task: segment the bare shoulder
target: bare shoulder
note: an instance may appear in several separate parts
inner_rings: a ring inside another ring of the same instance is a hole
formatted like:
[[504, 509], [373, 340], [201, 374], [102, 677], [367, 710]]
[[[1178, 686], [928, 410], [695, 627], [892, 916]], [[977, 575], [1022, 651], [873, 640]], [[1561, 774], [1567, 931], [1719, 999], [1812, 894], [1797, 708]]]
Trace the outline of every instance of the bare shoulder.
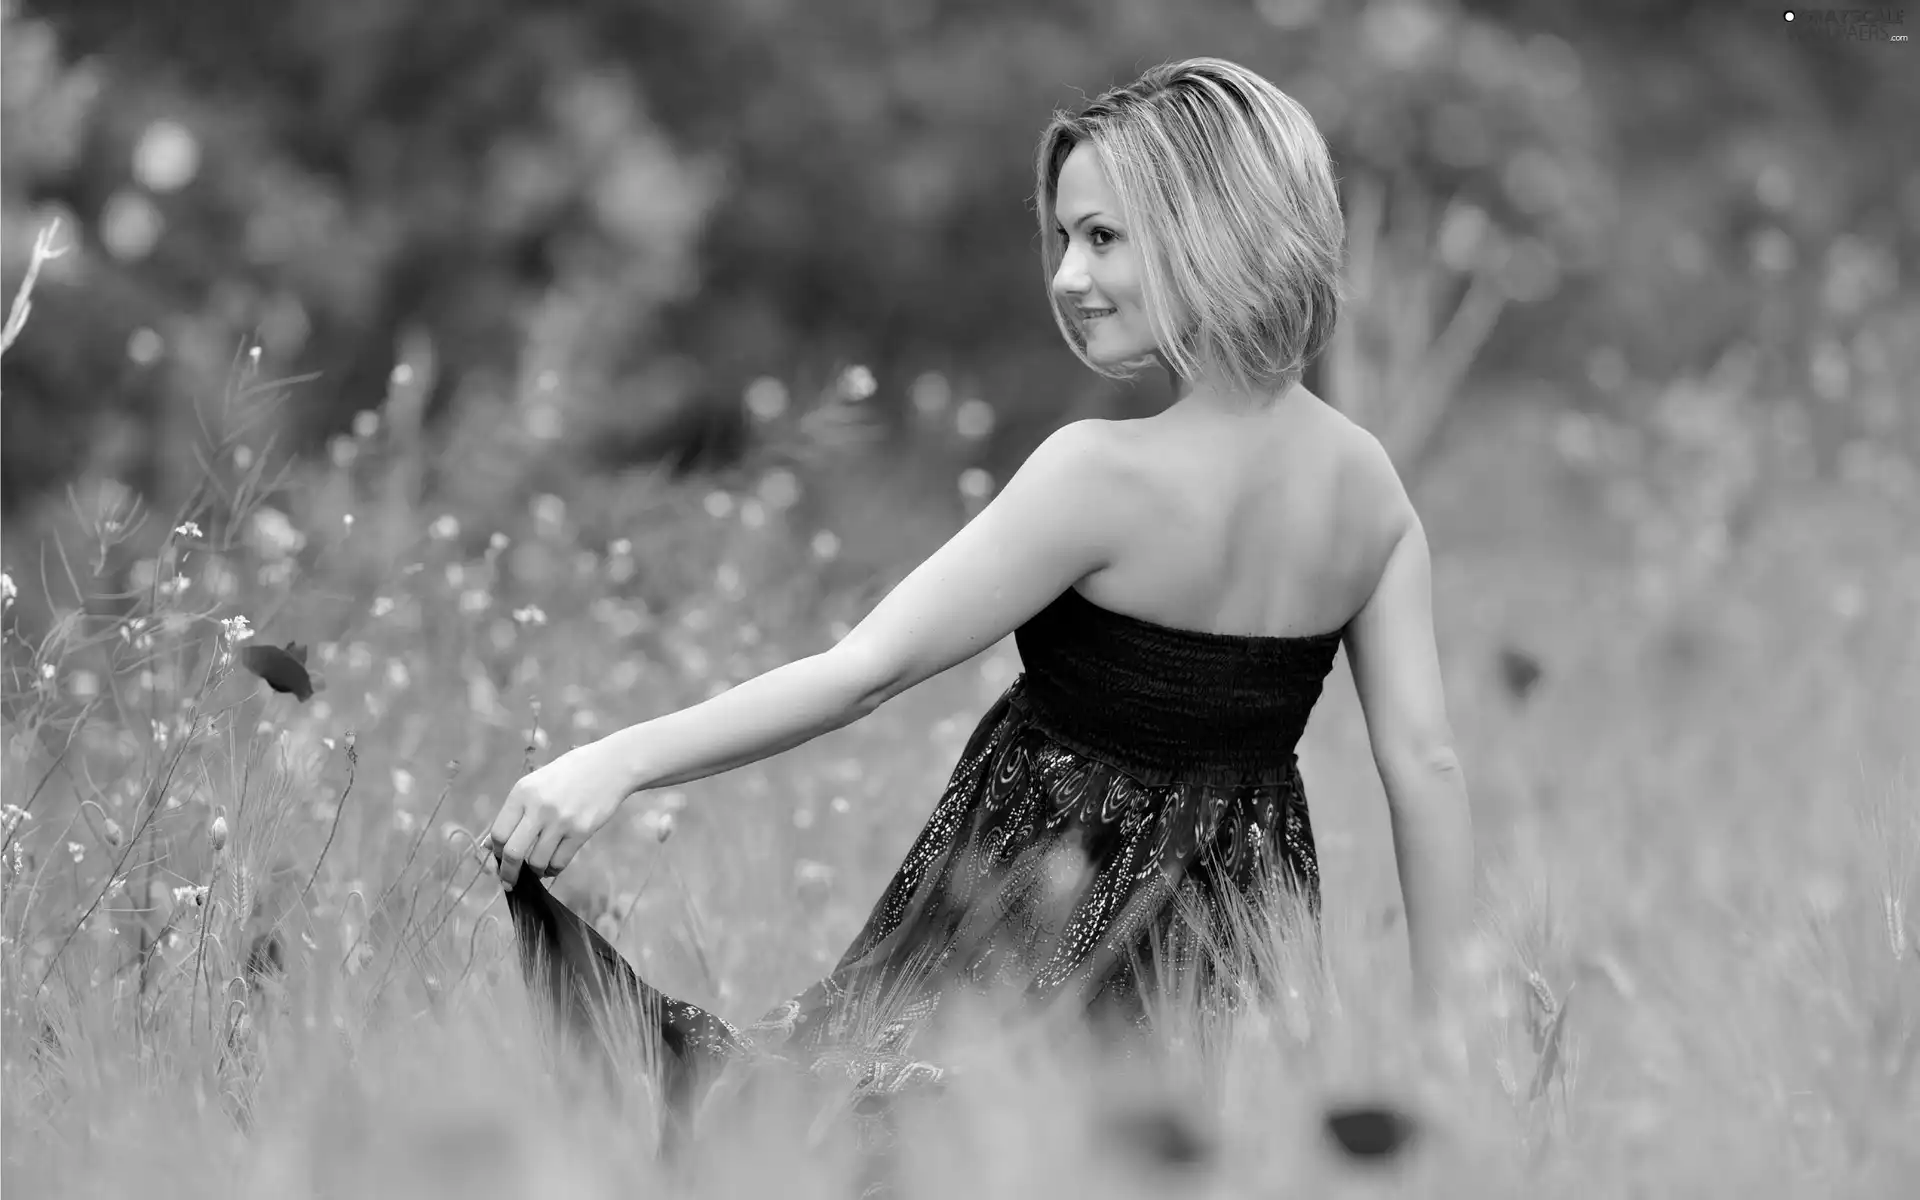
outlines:
[[1067, 477], [1105, 504], [1113, 504], [1146, 482], [1149, 460], [1144, 457], [1137, 439], [1120, 421], [1098, 418], [1082, 418], [1057, 427], [1026, 459], [1039, 470]]
[[1352, 515], [1355, 526], [1373, 531], [1381, 540], [1380, 552], [1388, 552], [1406, 531], [1417, 524], [1417, 516], [1406, 488], [1387, 450], [1370, 431], [1328, 405], [1329, 435], [1338, 464], [1338, 501], [1342, 509]]

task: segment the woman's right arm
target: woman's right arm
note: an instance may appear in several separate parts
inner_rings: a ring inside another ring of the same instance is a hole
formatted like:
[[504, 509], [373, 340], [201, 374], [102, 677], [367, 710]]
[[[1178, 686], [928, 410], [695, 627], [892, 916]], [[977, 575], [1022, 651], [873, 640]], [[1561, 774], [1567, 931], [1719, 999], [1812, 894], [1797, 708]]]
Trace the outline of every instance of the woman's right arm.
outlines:
[[1372, 595], [1347, 627], [1345, 643], [1373, 754], [1388, 800], [1395, 854], [1407, 921], [1416, 1006], [1430, 1014], [1454, 994], [1454, 982], [1475, 921], [1473, 841], [1467, 794], [1448, 719], [1432, 619], [1430, 553], [1424, 531], [1396, 478], [1398, 531]]

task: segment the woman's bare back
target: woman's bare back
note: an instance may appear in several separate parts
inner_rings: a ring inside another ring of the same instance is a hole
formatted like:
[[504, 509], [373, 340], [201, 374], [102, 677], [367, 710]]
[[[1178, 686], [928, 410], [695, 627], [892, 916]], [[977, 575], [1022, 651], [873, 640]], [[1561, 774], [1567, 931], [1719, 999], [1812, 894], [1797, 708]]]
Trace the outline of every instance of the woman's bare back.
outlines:
[[1344, 627], [1370, 596], [1396, 536], [1399, 488], [1382, 486], [1392, 473], [1376, 443], [1356, 425], [1301, 387], [1271, 410], [1257, 415], [1227, 415], [1177, 406], [1154, 417], [1110, 422], [1116, 451], [1133, 486], [1126, 523], [1130, 541], [1116, 562], [1081, 579], [1076, 590], [1103, 607], [1176, 628], [1251, 636], [1302, 636]]

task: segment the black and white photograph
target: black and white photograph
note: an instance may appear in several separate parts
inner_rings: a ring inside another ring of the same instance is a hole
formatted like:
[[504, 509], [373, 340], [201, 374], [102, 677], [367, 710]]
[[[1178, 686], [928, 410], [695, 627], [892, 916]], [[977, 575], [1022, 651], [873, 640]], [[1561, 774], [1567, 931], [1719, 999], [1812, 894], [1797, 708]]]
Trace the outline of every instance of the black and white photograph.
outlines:
[[9, 1196], [221, 1200], [935, 1200], [1715, 1197], [1898, 1200], [1920, 1191], [1920, 63], [1906, 9], [1530, 0], [0, 0], [0, 1190]]

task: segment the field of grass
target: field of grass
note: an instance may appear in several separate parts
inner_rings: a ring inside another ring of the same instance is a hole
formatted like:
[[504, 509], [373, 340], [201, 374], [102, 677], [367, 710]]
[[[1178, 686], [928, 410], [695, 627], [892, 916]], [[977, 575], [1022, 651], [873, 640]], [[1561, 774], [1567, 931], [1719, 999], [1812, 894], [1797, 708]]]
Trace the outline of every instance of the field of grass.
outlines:
[[[405, 448], [373, 420], [322, 469], [265, 498], [256, 462], [220, 448], [226, 491], [197, 512], [133, 522], [89, 508], [40, 583], [13, 554], [4, 766], [4, 1184], [9, 1195], [593, 1197], [653, 1194], [670, 1179], [653, 1160], [644, 1087], [613, 1103], [546, 1069], [517, 970], [500, 890], [471, 847], [525, 764], [821, 648], [873, 598], [842, 565], [863, 547], [818, 535], [784, 481], [624, 479], [512, 510], [421, 508]], [[1142, 1161], [1113, 1123], [1115, 1085], [1092, 1080], [1062, 1044], [1004, 1043], [948, 1100], [907, 1120], [910, 1195], [1902, 1196], [1920, 1174], [1920, 785], [1910, 759], [1920, 725], [1920, 505], [1864, 486], [1784, 491], [1720, 567], [1695, 577], [1651, 575], [1636, 563], [1602, 484], [1557, 457], [1554, 421], [1520, 405], [1488, 407], [1465, 426], [1417, 489], [1436, 550], [1436, 609], [1481, 852], [1483, 936], [1469, 1080], [1433, 1073], [1402, 1020], [1406, 957], [1384, 810], [1342, 659], [1301, 752], [1327, 881], [1324, 959], [1294, 963], [1289, 993], [1224, 1030], [1207, 1070], [1164, 1079], [1219, 1144], [1213, 1169], [1186, 1175]], [[742, 1019], [806, 984], [838, 954], [923, 820], [978, 715], [1019, 669], [1009, 641], [844, 730], [776, 758], [672, 791], [639, 795], [555, 886], [660, 987]], [[843, 1196], [854, 1164], [845, 1137], [775, 1103], [719, 1133], [672, 1182], [702, 1195]], [[1319, 1122], [1330, 1101], [1387, 1098], [1420, 1118], [1424, 1132], [1392, 1166], [1364, 1167], [1335, 1155]], [[237, 615], [259, 643], [307, 642], [324, 690], [300, 704], [234, 662]], [[138, 548], [137, 596], [105, 600], [95, 567]], [[1523, 698], [1501, 682], [1503, 646], [1538, 658], [1541, 682]], [[26, 645], [20, 612], [46, 591], [54, 631]]]

